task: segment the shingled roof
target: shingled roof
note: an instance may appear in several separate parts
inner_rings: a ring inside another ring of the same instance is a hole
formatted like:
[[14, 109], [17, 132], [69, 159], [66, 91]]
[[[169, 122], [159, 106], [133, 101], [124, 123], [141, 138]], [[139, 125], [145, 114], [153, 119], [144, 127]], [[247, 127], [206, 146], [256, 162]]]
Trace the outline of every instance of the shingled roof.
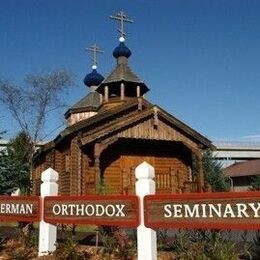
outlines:
[[124, 61], [120, 62], [118, 62], [116, 67], [103, 81], [97, 89], [97, 92], [102, 93], [104, 92], [104, 87], [113, 85], [113, 87], [117, 87], [120, 83], [124, 82], [128, 87], [139, 85], [141, 88], [141, 95], [145, 94], [149, 89], [146, 85], [130, 68], [127, 63], [127, 61], [125, 57], [121, 57], [118, 59], [125, 59]]
[[66, 118], [72, 113], [78, 112], [95, 111], [99, 108], [100, 104], [100, 94], [95, 91], [91, 91], [93, 92], [90, 92], [84, 97], [70, 108], [65, 114], [65, 118]]
[[[159, 117], [163, 118], [169, 122], [173, 127], [178, 129], [186, 135], [200, 143], [205, 147], [214, 147], [210, 141], [206, 138], [193, 129], [164, 110], [158, 106], [155, 106], [149, 102], [143, 99], [143, 110], [141, 111], [136, 110], [138, 106], [137, 100], [134, 101], [130, 101], [118, 107], [98, 113], [98, 114], [86, 120], [81, 121], [73, 125], [68, 127], [61, 132], [56, 138], [54, 142], [58, 143], [59, 142], [73, 133], [80, 131], [84, 129], [89, 129], [88, 132], [89, 136], [91, 131], [95, 134], [97, 132], [97, 128], [93, 126], [102, 124], [102, 131], [106, 134], [108, 134], [108, 130], [106, 128], [106, 123], [101, 124], [101, 121], [106, 122], [110, 125], [111, 123], [111, 118], [113, 118], [113, 125], [115, 126], [115, 121], [120, 121], [121, 127], [126, 127], [128, 121], [121, 115], [130, 110], [136, 111], [136, 115], [139, 115], [133, 118], [133, 121], [140, 117], [153, 116], [154, 111], [154, 107], [157, 107]], [[114, 127], [112, 127], [112, 130], [115, 130]]]
[[256, 159], [258, 160], [252, 160], [244, 162], [236, 163], [228, 167], [224, 170], [225, 174], [229, 176], [230, 177], [236, 177], [247, 176], [260, 175], [260, 159]]
[[137, 75], [136, 76], [127, 64], [118, 64], [116, 67], [110, 74], [101, 84], [102, 85], [116, 82], [121, 81], [125, 81], [138, 83], [143, 84], [143, 81], [140, 80]]

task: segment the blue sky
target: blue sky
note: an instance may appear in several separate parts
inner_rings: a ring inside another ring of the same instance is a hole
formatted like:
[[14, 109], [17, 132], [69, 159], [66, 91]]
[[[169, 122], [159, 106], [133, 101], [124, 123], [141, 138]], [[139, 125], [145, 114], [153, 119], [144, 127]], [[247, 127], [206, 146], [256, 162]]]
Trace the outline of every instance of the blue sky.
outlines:
[[[84, 77], [91, 69], [91, 62], [85, 48], [96, 42], [105, 52], [99, 56], [98, 71], [105, 76], [114, 68], [115, 61], [111, 53], [118, 43], [117, 23], [107, 18], [122, 9], [136, 22], [127, 26], [128, 37], [126, 43], [133, 53], [129, 61], [132, 70], [151, 88], [147, 99], [157, 104], [210, 139], [245, 140], [260, 139], [259, 101], [260, 93], [260, 0], [163, 0], [159, 1], [137, 0], [128, 1], [118, 0], [109, 1], [93, 0], [1, 0], [0, 15], [0, 77], [11, 80], [20, 85], [26, 74], [66, 67], [76, 75], [76, 86], [69, 91], [66, 100], [67, 108], [88, 92], [82, 81]], [[6, 137], [10, 136], [17, 130], [6, 110], [0, 109], [0, 129], [5, 129], [9, 131]], [[61, 123], [63, 113], [49, 118], [45, 133], [49, 133]]]

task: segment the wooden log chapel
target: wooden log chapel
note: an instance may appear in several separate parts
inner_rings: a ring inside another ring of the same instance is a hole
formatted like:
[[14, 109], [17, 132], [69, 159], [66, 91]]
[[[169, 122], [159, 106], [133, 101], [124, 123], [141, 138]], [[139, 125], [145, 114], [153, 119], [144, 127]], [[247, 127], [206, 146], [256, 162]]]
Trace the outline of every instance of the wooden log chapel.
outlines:
[[[65, 115], [67, 122], [67, 127], [52, 141], [43, 146], [34, 156], [33, 187], [33, 194], [39, 194], [41, 172], [50, 167], [54, 168], [59, 174], [59, 195], [85, 195], [101, 193], [106, 194], [133, 194], [135, 180], [134, 171], [137, 165], [145, 161], [155, 167], [156, 193], [177, 193], [193, 191], [200, 192], [205, 188], [202, 165], [202, 153], [204, 149], [212, 147], [211, 142], [206, 138], [158, 106], [150, 103], [144, 96], [149, 90], [145, 83], [132, 71], [128, 64], [128, 60], [131, 55], [131, 50], [125, 45], [123, 26], [121, 26], [119, 44], [112, 53], [116, 60], [116, 65], [112, 72], [105, 78], [97, 72], [96, 59], [96, 54], [101, 51], [95, 44], [88, 49], [94, 53], [94, 63], [92, 72], [87, 75], [84, 80], [85, 85], [90, 88], [90, 92], [78, 102], [68, 109]], [[116, 16], [110, 17], [120, 21], [121, 25], [125, 22], [132, 22], [121, 12]]]

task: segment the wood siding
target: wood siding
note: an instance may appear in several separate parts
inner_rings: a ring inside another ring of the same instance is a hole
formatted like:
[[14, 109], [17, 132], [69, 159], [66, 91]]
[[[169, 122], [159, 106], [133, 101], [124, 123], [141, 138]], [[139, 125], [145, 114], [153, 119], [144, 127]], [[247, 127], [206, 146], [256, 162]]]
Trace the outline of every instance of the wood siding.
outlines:
[[95, 194], [95, 174], [94, 159], [90, 159], [88, 155], [84, 152], [86, 151], [82, 151], [82, 167], [83, 183], [84, 181], [83, 186], [82, 188], [84, 193], [87, 194]]
[[76, 128], [84, 123], [80, 122], [75, 129], [70, 129], [71, 133], [67, 135], [66, 130], [54, 146], [42, 153], [37, 159], [34, 170], [33, 179], [34, 184], [33, 189], [34, 194], [39, 193], [40, 176], [42, 171], [52, 166], [59, 174], [59, 195], [71, 195], [94, 194], [97, 192], [98, 180], [100, 175], [103, 181], [104, 187], [104, 192], [110, 194], [131, 194], [135, 192], [135, 182], [134, 169], [141, 163], [145, 161], [151, 164], [155, 169], [155, 177], [157, 193], [164, 193], [183, 192], [193, 180], [191, 180], [192, 162], [192, 154], [197, 158], [198, 172], [195, 186], [199, 183], [201, 191], [204, 184], [201, 163], [201, 150], [203, 147], [200, 137], [197, 133], [174, 118], [166, 119], [171, 116], [162, 112], [155, 107], [146, 108], [143, 106], [138, 110], [137, 106], [131, 106], [109, 117], [108, 115], [118, 108], [111, 107], [108, 111], [101, 112], [100, 119], [96, 119], [97, 115], [89, 119], [92, 124], [81, 128]]
[[61, 153], [61, 161], [62, 159], [61, 171], [57, 173], [59, 173], [59, 195], [66, 195], [70, 194], [70, 181], [69, 174], [70, 157], [70, 153], [69, 149], [62, 151]]
[[179, 131], [175, 129], [174, 130], [171, 126], [160, 120], [158, 121], [158, 125], [154, 126], [154, 120], [155, 119], [151, 118], [144, 121], [122, 131], [118, 133], [118, 137], [121, 138], [130, 138], [145, 139], [152, 140], [173, 141], [180, 141], [188, 144], [196, 149], [198, 145]]
[[185, 182], [189, 181], [190, 176], [191, 154], [189, 151], [184, 149], [181, 145], [172, 143], [172, 145], [158, 142], [148, 142], [133, 140], [124, 140], [124, 141], [113, 144], [104, 151], [101, 157], [101, 172], [107, 194], [130, 194], [135, 192], [135, 182], [134, 169], [140, 164], [145, 161], [150, 164], [155, 168], [155, 176], [157, 193], [161, 193], [182, 192]]
[[[190, 181], [191, 169], [192, 152], [181, 143], [176, 142], [129, 139], [123, 138], [110, 145], [101, 153], [100, 162], [100, 171], [104, 186], [103, 192], [107, 194], [133, 194], [135, 191], [135, 181], [134, 169], [141, 163], [145, 161], [152, 165], [155, 169], [156, 193], [179, 193], [184, 191], [187, 183]], [[55, 156], [49, 154], [49, 160], [45, 160], [45, 163], [39, 164], [34, 170], [34, 194], [37, 194], [39, 190], [41, 172], [49, 167], [52, 161], [55, 163], [55, 169], [59, 174], [59, 195], [65, 195], [72, 194], [76, 195], [89, 194], [95, 194], [96, 191], [95, 168], [93, 152], [91, 147], [80, 148], [76, 136], [72, 141], [71, 145], [66, 149], [55, 151]]]

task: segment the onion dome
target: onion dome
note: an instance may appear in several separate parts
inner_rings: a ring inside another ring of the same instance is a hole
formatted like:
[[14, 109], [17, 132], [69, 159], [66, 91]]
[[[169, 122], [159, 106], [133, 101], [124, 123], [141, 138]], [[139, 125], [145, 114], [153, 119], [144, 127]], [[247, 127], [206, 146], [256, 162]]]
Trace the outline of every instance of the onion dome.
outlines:
[[120, 57], [124, 57], [129, 58], [131, 56], [131, 52], [129, 48], [125, 45], [123, 41], [121, 41], [118, 46], [114, 49], [113, 54], [113, 55], [116, 59]]
[[94, 66], [92, 66], [92, 70], [93, 69], [91, 73], [87, 74], [84, 79], [84, 84], [89, 87], [94, 86], [98, 86], [103, 81], [104, 77], [100, 74], [98, 73], [96, 69], [97, 68], [94, 64]]

